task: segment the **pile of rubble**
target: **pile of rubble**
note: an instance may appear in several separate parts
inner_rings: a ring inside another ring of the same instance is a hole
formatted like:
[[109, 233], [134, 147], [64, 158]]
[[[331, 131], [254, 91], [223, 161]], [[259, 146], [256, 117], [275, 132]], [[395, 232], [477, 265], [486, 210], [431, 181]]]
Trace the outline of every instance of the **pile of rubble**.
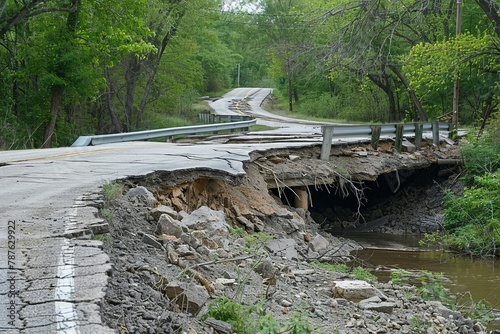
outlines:
[[140, 185], [129, 190], [126, 196], [114, 202], [108, 234], [103, 235], [104, 247], [112, 262], [108, 288], [102, 307], [102, 316], [107, 325], [123, 333], [233, 333], [231, 325], [217, 319], [203, 317], [212, 301], [223, 296], [245, 305], [263, 303], [266, 312], [279, 322], [285, 322], [299, 312], [316, 333], [486, 333], [483, 325], [445, 307], [440, 302], [426, 302], [420, 298], [415, 287], [360, 281], [350, 274], [328, 270], [316, 263], [345, 263], [351, 260], [350, 252], [358, 247], [354, 242], [321, 232], [307, 213], [299, 209], [286, 208], [276, 203], [269, 194], [260, 193], [260, 200], [267, 203], [266, 215], [260, 212], [254, 198], [247, 198], [247, 203], [240, 202], [229, 210], [219, 207], [200, 206], [193, 210], [185, 211], [178, 207], [189, 208], [184, 200], [175, 207], [173, 199], [182, 197], [181, 192], [170, 190], [167, 196], [156, 191], [156, 195]]

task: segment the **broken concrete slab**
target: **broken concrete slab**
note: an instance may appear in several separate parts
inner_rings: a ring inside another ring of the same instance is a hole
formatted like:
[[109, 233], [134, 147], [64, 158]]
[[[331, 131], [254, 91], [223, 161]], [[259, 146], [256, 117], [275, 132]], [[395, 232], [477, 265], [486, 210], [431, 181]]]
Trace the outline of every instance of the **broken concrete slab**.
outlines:
[[361, 300], [376, 296], [377, 296], [377, 291], [372, 285], [365, 281], [359, 280], [347, 280], [343, 281], [334, 281], [333, 290], [333, 296], [336, 298], [343, 298], [349, 300]]
[[295, 250], [296, 243], [294, 239], [274, 239], [267, 242], [266, 248], [277, 256], [283, 257], [287, 259], [298, 259], [298, 253], [296, 249]]

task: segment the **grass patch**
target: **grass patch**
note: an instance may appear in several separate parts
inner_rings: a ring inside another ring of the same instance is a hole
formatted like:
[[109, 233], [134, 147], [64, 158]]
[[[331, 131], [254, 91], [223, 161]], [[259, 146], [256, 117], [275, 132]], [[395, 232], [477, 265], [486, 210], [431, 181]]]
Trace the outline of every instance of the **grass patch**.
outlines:
[[101, 217], [105, 219], [107, 221], [111, 223], [112, 222], [113, 222], [114, 213], [113, 210], [107, 207], [105, 207], [100, 210]]
[[104, 243], [111, 243], [113, 240], [112, 236], [108, 233], [103, 233], [105, 234], [95, 234], [92, 239], [94, 240], [98, 240]]
[[274, 127], [272, 127], [264, 125], [254, 125], [249, 128], [249, 130], [253, 132], [264, 131], [274, 130], [278, 128]]
[[124, 186], [122, 183], [114, 182], [107, 182], [103, 184], [102, 189], [103, 187], [104, 198], [107, 203], [111, 202], [119, 198], [123, 195], [124, 190]]
[[368, 269], [361, 267], [354, 267], [351, 272], [355, 277], [355, 278], [359, 280], [363, 280], [369, 282], [375, 282], [377, 281], [377, 277], [371, 273]]
[[347, 273], [350, 271], [348, 266], [345, 264], [333, 264], [320, 262], [314, 261], [309, 264], [312, 264], [314, 266], [324, 269], [328, 271], [335, 272]]
[[348, 265], [342, 263], [340, 264], [331, 264], [314, 261], [309, 263], [312, 265], [332, 272], [348, 273], [353, 274], [355, 278], [359, 280], [363, 280], [369, 282], [377, 282], [377, 277], [371, 273], [368, 269], [361, 267], [355, 267], [351, 269]]

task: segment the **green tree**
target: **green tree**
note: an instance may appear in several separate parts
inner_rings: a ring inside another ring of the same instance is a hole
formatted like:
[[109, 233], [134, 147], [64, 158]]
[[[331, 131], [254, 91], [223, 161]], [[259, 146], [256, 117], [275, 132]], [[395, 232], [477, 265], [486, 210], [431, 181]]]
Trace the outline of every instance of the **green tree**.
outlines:
[[[116, 61], [116, 55], [125, 50], [138, 50], [151, 48], [134, 34], [127, 33], [122, 22], [133, 22], [134, 14], [123, 10], [131, 4], [100, 1], [84, 1], [74, 0], [65, 2], [57, 1], [34, 1], [30, 3], [9, 3], [3, 12], [4, 16], [0, 20], [0, 31], [2, 60], [5, 64], [0, 74], [2, 79], [8, 86], [8, 104], [1, 110], [11, 124], [17, 124], [21, 128], [25, 126], [30, 129], [28, 136], [32, 146], [50, 147], [56, 138], [57, 145], [68, 144], [74, 113], [85, 113], [91, 101], [97, 96], [104, 83], [101, 70], [104, 62]], [[136, 25], [135, 30], [141, 34], [148, 32]], [[54, 131], [59, 128], [59, 135], [55, 138]], [[84, 128], [91, 123], [87, 118]], [[115, 19], [122, 14], [123, 21]], [[66, 111], [65, 115], [61, 118], [61, 110]]]
[[469, 122], [478, 118], [475, 112], [493, 108], [493, 96], [498, 94], [497, 73], [500, 68], [499, 55], [492, 47], [493, 43], [491, 35], [484, 35], [477, 37], [469, 33], [465, 33], [442, 42], [430, 43], [421, 43], [413, 47], [407, 59], [407, 64], [404, 68], [417, 94], [423, 97], [427, 106], [431, 111], [433, 116], [437, 116], [451, 110], [451, 103], [450, 94], [453, 89], [453, 83], [459, 77], [465, 101], [470, 105]]

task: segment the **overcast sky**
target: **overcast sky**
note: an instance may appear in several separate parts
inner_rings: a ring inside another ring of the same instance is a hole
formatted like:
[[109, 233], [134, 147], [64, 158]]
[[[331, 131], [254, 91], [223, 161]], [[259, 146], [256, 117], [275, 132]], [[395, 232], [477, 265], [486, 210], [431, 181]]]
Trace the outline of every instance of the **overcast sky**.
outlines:
[[225, 5], [223, 6], [224, 10], [228, 11], [231, 10], [243, 10], [249, 12], [257, 12], [261, 10], [259, 3], [260, 3], [260, 0], [225, 0]]

